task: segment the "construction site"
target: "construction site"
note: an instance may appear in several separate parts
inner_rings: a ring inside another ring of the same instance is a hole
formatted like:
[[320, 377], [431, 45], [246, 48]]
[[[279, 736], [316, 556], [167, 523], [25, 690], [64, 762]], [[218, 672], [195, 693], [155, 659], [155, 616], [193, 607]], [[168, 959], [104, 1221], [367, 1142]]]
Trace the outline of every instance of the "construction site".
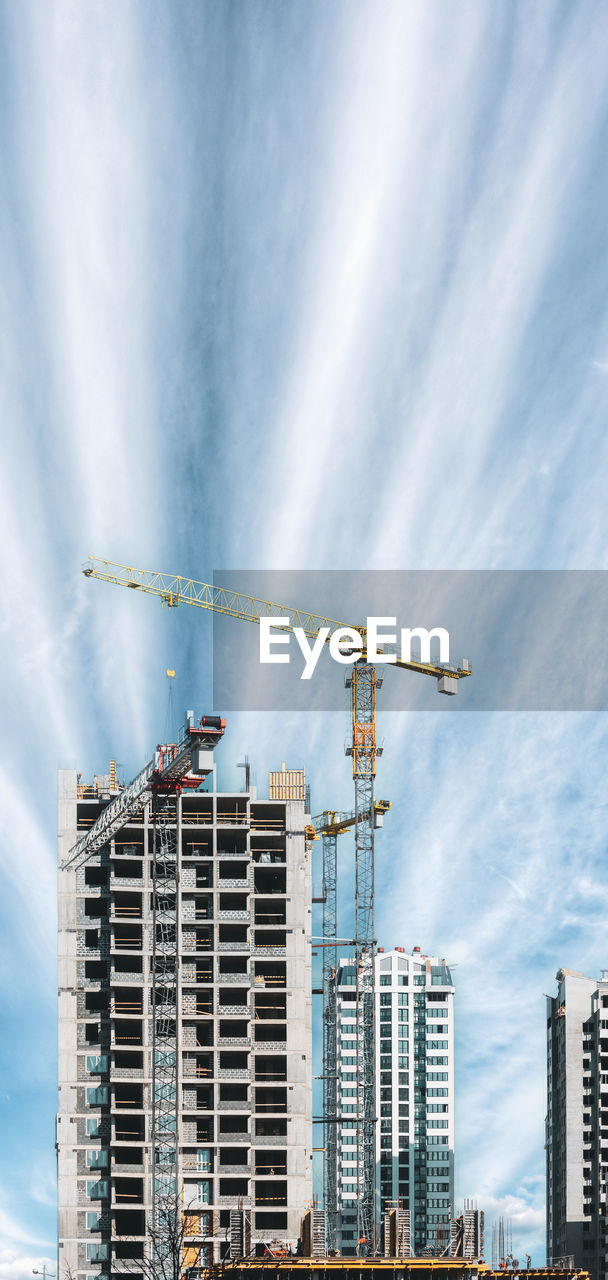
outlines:
[[[245, 761], [241, 790], [220, 789], [216, 756], [227, 727], [222, 717], [188, 714], [177, 741], [162, 743], [129, 785], [118, 779], [115, 765], [88, 783], [73, 769], [59, 774], [59, 1108], [57, 1127], [60, 1273], [88, 1280], [127, 1274], [141, 1280], [257, 1273], [271, 1280], [285, 1273], [360, 1275], [370, 1272], [469, 1276], [519, 1270], [512, 1256], [492, 1271], [484, 1262], [484, 1214], [472, 1201], [458, 1215], [454, 1203], [453, 981], [444, 958], [377, 946], [374, 892], [375, 839], [392, 805], [374, 795], [377, 761], [376, 696], [382, 680], [374, 664], [354, 660], [345, 680], [350, 709], [353, 806], [313, 814], [304, 769], [276, 768], [260, 796]], [[169, 607], [187, 603], [255, 624], [283, 607], [202, 584], [90, 560], [85, 575], [158, 596]], [[353, 937], [339, 936], [337, 845], [346, 831], [353, 837], [355, 896]], [[397, 661], [395, 666], [436, 679], [438, 691], [452, 696], [471, 666]], [[322, 1115], [313, 1109], [313, 1020], [322, 1028]], [[326, 619], [290, 609], [291, 620], [313, 638]], [[322, 1155], [322, 1187], [313, 1181], [313, 1153]], [[319, 956], [320, 984], [313, 985], [313, 951]]]

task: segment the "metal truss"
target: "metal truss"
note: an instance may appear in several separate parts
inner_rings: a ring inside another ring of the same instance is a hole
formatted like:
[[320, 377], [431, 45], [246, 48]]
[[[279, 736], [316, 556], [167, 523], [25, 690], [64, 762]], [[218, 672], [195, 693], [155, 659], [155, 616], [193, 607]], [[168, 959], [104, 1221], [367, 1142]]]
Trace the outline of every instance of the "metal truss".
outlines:
[[169, 1207], [175, 1205], [174, 1212], [178, 1212], [177, 1163], [178, 1119], [177, 1075], [178, 1045], [177, 1039], [178, 927], [178, 801], [175, 789], [165, 793], [155, 791], [153, 799], [152, 898], [152, 1036], [152, 1117], [151, 1134], [152, 1156], [152, 1229], [150, 1236], [154, 1251], [164, 1256], [156, 1258], [160, 1265], [166, 1261], [163, 1251], [171, 1247], [163, 1230]]
[[323, 1074], [324, 1158], [324, 1200], [326, 1231], [326, 1247], [329, 1252], [337, 1247], [337, 1045], [336, 975], [337, 967], [337, 947], [329, 945], [332, 939], [337, 939], [337, 832], [324, 831], [322, 837], [323, 845]]
[[355, 921], [357, 1000], [356, 1005], [357, 1045], [356, 1088], [357, 1145], [356, 1150], [358, 1185], [357, 1210], [357, 1236], [359, 1241], [365, 1240], [368, 1252], [375, 1250], [376, 1225], [375, 1162], [375, 1044], [374, 969], [375, 934], [374, 898], [374, 780], [376, 769], [376, 701], [377, 675], [373, 665], [360, 662], [354, 665], [352, 674], [353, 756], [353, 774], [355, 785], [355, 872], [356, 912]]

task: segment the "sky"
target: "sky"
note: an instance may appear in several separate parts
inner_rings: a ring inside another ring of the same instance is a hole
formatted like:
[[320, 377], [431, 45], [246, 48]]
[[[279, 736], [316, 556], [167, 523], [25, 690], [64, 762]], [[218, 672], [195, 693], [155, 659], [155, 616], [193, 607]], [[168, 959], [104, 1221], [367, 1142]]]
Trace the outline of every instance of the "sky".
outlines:
[[[606, 501], [608, 377], [608, 178], [606, 154], [608, 11], [601, 0], [457, 0], [179, 0], [0, 0], [0, 239], [3, 456], [0, 478], [0, 651], [4, 681], [4, 729], [0, 751], [0, 998], [4, 1032], [0, 1044], [0, 1280], [24, 1280], [54, 1256], [56, 769], [77, 768], [88, 779], [115, 758], [127, 779], [141, 767], [166, 728], [168, 666], [175, 669], [175, 708], [211, 708], [211, 620], [194, 610], [162, 611], [157, 602], [83, 578], [86, 555], [202, 578], [254, 569], [607, 569]], [[457, 1196], [476, 1198], [490, 1225], [500, 1212], [512, 1219], [514, 1251], [544, 1260], [545, 1004], [560, 965], [596, 976], [606, 964], [606, 720], [600, 713], [390, 713], [390, 681], [381, 708], [384, 749], [376, 791], [393, 803], [377, 848], [377, 933], [383, 946], [416, 945], [449, 959], [457, 986]], [[248, 751], [259, 786], [281, 761], [308, 769], [313, 809], [352, 807], [345, 712], [231, 713], [220, 762], [225, 786], [241, 785], [236, 765]], [[341, 848], [344, 919], [348, 913], [352, 845]]]

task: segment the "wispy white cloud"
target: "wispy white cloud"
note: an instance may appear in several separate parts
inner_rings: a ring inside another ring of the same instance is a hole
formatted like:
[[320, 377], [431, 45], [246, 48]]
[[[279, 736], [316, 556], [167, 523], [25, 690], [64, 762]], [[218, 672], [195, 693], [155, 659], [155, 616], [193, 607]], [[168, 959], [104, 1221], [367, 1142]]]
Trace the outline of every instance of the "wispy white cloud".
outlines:
[[[5, 895], [23, 929], [18, 953], [2, 957], [15, 973], [52, 956], [51, 876], [56, 764], [100, 771], [113, 754], [133, 773], [159, 736], [167, 649], [194, 704], [208, 677], [196, 623], [161, 614], [155, 604], [78, 578], [87, 551], [199, 574], [211, 551], [255, 565], [571, 566], [608, 564], [605, 512], [605, 263], [598, 246], [591, 269], [571, 251], [607, 212], [596, 159], [597, 124], [606, 106], [603, 15], [588, 24], [588, 12], [465, 3], [452, 16], [442, 5], [382, 3], [312, 7], [305, 23], [294, 8], [278, 30], [264, 5], [235, 33], [208, 7], [184, 33], [161, 3], [154, 32], [135, 5], [26, 4], [6, 13], [14, 62], [10, 114], [14, 152], [2, 217], [4, 420], [9, 426], [0, 512], [4, 559], [0, 643], [8, 705], [0, 780]], [[592, 718], [429, 717], [387, 718], [379, 787], [394, 803], [378, 845], [378, 930], [387, 945], [418, 942], [458, 964], [460, 1188], [489, 1211], [513, 1216], [523, 1239], [542, 1240], [543, 992], [559, 962], [594, 973], [604, 960], [599, 922], [606, 895], [596, 890], [603, 851], [603, 725]], [[349, 720], [344, 717], [233, 717], [222, 753], [227, 777], [247, 750], [263, 788], [265, 770], [283, 760], [309, 766], [315, 808], [351, 805], [351, 783], [342, 750]], [[35, 1251], [16, 1224], [0, 1222], [6, 1280], [25, 1280]], [[344, 913], [348, 911], [353, 848], [346, 837], [340, 849]], [[298, 122], [309, 151], [294, 149], [285, 119]], [[33, 873], [27, 902], [17, 860], [27, 858]], [[178, 228], [170, 245], [159, 228]]]

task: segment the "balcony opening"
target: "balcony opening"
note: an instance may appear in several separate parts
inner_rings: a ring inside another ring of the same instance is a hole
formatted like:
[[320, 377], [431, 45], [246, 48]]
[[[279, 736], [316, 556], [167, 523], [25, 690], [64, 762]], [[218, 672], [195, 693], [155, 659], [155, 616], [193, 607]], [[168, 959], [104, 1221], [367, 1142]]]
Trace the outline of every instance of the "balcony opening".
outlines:
[[262, 865], [256, 865], [255, 873], [255, 893], [261, 895], [286, 895], [286, 871], [278, 869], [273, 870], [266, 866]]
[[236, 1070], [241, 1071], [248, 1069], [248, 1056], [247, 1052], [241, 1052], [222, 1050], [219, 1055], [219, 1062], [220, 1070]]
[[278, 929], [272, 929], [256, 928], [254, 935], [255, 947], [285, 947], [286, 943], [286, 931]]
[[117, 1046], [141, 1046], [143, 1043], [142, 1032], [143, 1022], [134, 1020], [124, 1020], [116, 1019], [113, 1024], [114, 1030], [114, 1041]]
[[251, 829], [279, 833], [285, 830], [285, 806], [279, 803], [275, 804], [264, 802], [254, 802], [251, 806]]
[[87, 991], [85, 995], [85, 1009], [87, 1014], [95, 1012], [107, 1011], [109, 1006], [109, 995], [107, 990], [102, 990], [98, 991]]
[[143, 1012], [143, 994], [142, 990], [135, 987], [125, 987], [113, 986], [112, 991], [112, 1012], [120, 1016], [130, 1015], [141, 1016]]
[[128, 1166], [139, 1165], [143, 1165], [143, 1149], [140, 1147], [130, 1147], [113, 1147], [112, 1152], [113, 1162], [115, 1166], [130, 1165]]
[[248, 1194], [248, 1188], [249, 1184], [247, 1178], [220, 1178], [220, 1196], [225, 1197], [231, 1197], [236, 1200], [241, 1196], [246, 1197]]
[[85, 867], [85, 885], [88, 887], [106, 887], [108, 882], [108, 868], [90, 864]]
[[220, 1168], [223, 1166], [234, 1166], [239, 1165], [245, 1167], [248, 1163], [248, 1158], [249, 1154], [247, 1146], [244, 1144], [240, 1146], [221, 1147], [219, 1156]]
[[142, 894], [137, 892], [116, 891], [112, 896], [113, 906], [113, 914], [117, 920], [137, 920], [142, 918]]
[[275, 900], [264, 898], [262, 899], [255, 899], [255, 924], [263, 926], [278, 926], [285, 925], [286, 921], [286, 903], [284, 899]]
[[249, 1026], [248, 1020], [230, 1020], [220, 1019], [219, 1034], [221, 1039], [243, 1039], [247, 1038]]
[[256, 1152], [255, 1163], [255, 1169], [256, 1175], [269, 1177], [273, 1177], [279, 1175], [286, 1178], [287, 1172], [287, 1153], [285, 1149], [266, 1148]]
[[238, 946], [247, 945], [248, 935], [248, 926], [245, 924], [225, 923], [219, 925], [219, 941], [220, 945], [228, 945], [235, 944]]
[[122, 857], [111, 862], [112, 875], [116, 878], [131, 879], [142, 879], [142, 862]]
[[99, 918], [107, 915], [107, 898], [100, 897], [94, 898], [86, 898], [84, 901], [84, 914], [86, 918]]
[[234, 1114], [222, 1115], [219, 1118], [219, 1138], [221, 1141], [224, 1135], [233, 1134], [248, 1134], [249, 1130], [249, 1119], [248, 1115]]
[[145, 1139], [145, 1117], [142, 1115], [134, 1114], [122, 1117], [116, 1116], [114, 1120], [114, 1141], [118, 1144], [126, 1143], [143, 1142]]
[[114, 1104], [117, 1109], [134, 1109], [141, 1110], [143, 1107], [143, 1085], [130, 1081], [123, 1083], [115, 1083], [113, 1087], [114, 1100]]
[[113, 973], [118, 975], [124, 973], [130, 973], [141, 974], [143, 971], [143, 960], [142, 956], [136, 955], [131, 955], [123, 956], [113, 955], [112, 962]]
[[267, 1056], [258, 1055], [255, 1059], [255, 1077], [256, 1081], [286, 1081], [287, 1077], [287, 1066], [286, 1057], [277, 1055]]
[[[144, 1255], [144, 1241], [128, 1240], [123, 1240], [113, 1243], [113, 1252], [115, 1260], [134, 1259], [143, 1259]], [[116, 1234], [132, 1235], [137, 1233], [131, 1230], [119, 1231], [117, 1222], [115, 1229]], [[145, 1225], [137, 1234], [142, 1235], [145, 1233]], [[142, 1214], [136, 1225], [140, 1226]], [[129, 1268], [129, 1276], [131, 1272]]]
[[255, 1090], [255, 1111], [259, 1113], [281, 1113], [287, 1111], [287, 1090], [284, 1088], [272, 1089], [274, 1088], [257, 1087]]
[[233, 911], [244, 912], [248, 911], [248, 894], [232, 892], [221, 892], [219, 896], [219, 909], [221, 912], [228, 911]]
[[233, 1102], [241, 1104], [245, 1107], [248, 1101], [248, 1085], [244, 1083], [230, 1083], [222, 1082], [219, 1087], [219, 1099], [220, 1103], [229, 1103]]
[[256, 1137], [286, 1137], [287, 1133], [287, 1119], [271, 1118], [273, 1119], [255, 1119], [255, 1133]]
[[220, 956], [220, 970], [219, 975], [221, 981], [222, 975], [232, 974], [244, 975], [248, 975], [248, 961], [247, 957], [228, 956]]
[[267, 987], [285, 987], [286, 983], [286, 964], [284, 961], [270, 960], [257, 960], [255, 963], [255, 980], [254, 984], [257, 989]]
[[218, 878], [218, 886], [221, 890], [225, 881], [243, 881], [247, 880], [249, 863], [246, 861], [240, 861], [235, 859], [223, 861], [219, 863]]
[[247, 1009], [249, 996], [247, 990], [237, 987], [221, 987], [219, 993], [219, 1006], [241, 1006]]
[[142, 950], [142, 925], [123, 923], [117, 923], [114, 927], [113, 942], [113, 946], [118, 950], [125, 950], [132, 951]]
[[269, 1179], [262, 1181], [256, 1181], [255, 1186], [255, 1204], [272, 1208], [287, 1205], [287, 1180]]
[[[255, 1230], [269, 1236], [277, 1231], [286, 1231], [288, 1224], [287, 1213], [283, 1212], [256, 1212], [255, 1217]], [[256, 1242], [256, 1256], [263, 1256], [265, 1245]]]
[[255, 1021], [286, 1020], [286, 996], [276, 993], [262, 994], [256, 991], [255, 1000]]
[[[115, 1202], [133, 1207], [137, 1204], [143, 1203], [144, 1195], [144, 1186], [143, 1179], [137, 1178], [133, 1178], [115, 1177], [113, 1182], [114, 1196]], [[134, 1231], [133, 1234], [141, 1234]]]
[[287, 1028], [286, 1024], [273, 1024], [264, 1025], [255, 1024], [255, 1040], [256, 1044], [267, 1042], [286, 1042], [287, 1038]]
[[113, 1065], [116, 1070], [143, 1070], [143, 1052], [133, 1051], [121, 1051], [114, 1051], [113, 1060]]

